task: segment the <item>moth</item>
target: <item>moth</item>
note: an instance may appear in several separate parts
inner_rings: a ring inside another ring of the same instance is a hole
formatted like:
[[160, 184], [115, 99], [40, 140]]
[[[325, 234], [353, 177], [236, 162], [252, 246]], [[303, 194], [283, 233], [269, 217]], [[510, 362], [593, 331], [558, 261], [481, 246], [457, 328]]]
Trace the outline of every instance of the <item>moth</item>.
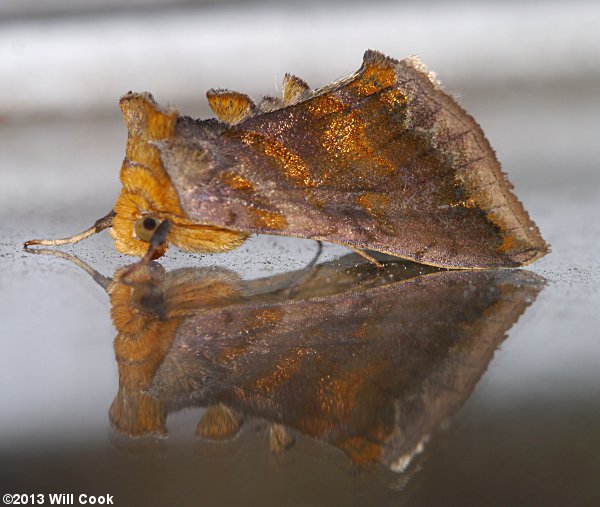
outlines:
[[440, 85], [419, 60], [413, 57], [399, 61], [368, 49], [358, 72], [314, 91], [301, 78], [285, 74], [281, 98], [265, 97], [258, 105], [242, 93], [225, 90], [210, 90], [206, 97], [217, 119], [199, 120], [179, 115], [175, 109], [158, 105], [149, 93], [129, 93], [119, 100], [129, 135], [120, 174], [122, 189], [113, 210], [83, 233], [61, 240], [29, 240], [24, 246], [72, 244], [108, 227], [119, 252], [142, 257], [143, 264], [164, 254], [170, 243], [187, 252], [216, 253], [238, 248], [251, 234], [272, 234], [314, 239], [344, 245], [376, 263], [365, 251], [376, 251], [433, 266], [449, 268], [508, 268], [529, 264], [550, 250], [515, 194], [481, 128]]

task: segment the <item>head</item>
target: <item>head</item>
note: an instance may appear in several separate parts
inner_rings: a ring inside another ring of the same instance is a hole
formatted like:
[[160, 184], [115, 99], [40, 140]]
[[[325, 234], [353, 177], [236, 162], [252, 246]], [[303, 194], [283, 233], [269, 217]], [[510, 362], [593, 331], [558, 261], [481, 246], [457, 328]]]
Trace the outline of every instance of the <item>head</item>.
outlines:
[[93, 234], [109, 228], [117, 250], [124, 254], [142, 257], [147, 261], [161, 257], [171, 243], [188, 252], [205, 253], [220, 252], [236, 248], [247, 238], [246, 234], [205, 224], [200, 224], [188, 219], [180, 204], [177, 192], [162, 163], [158, 143], [171, 140], [176, 136], [177, 111], [157, 106], [150, 94], [130, 93], [121, 98], [120, 105], [128, 131], [126, 151], [120, 174], [122, 188], [112, 211], [93, 225], [90, 229], [72, 237], [58, 240], [31, 240], [24, 245], [60, 245], [79, 241]]
[[160, 257], [166, 250], [169, 242], [186, 251], [203, 253], [224, 251], [239, 246], [246, 236], [233, 231], [196, 223], [188, 219], [181, 207], [177, 193], [162, 163], [157, 142], [173, 140], [178, 116], [176, 111], [159, 107], [149, 94], [128, 94], [119, 101], [128, 131], [126, 154], [120, 173], [122, 188], [114, 208], [115, 215], [110, 230], [117, 250], [128, 255], [142, 256], [146, 254], [154, 236], [163, 222], [169, 221], [169, 230], [164, 241], [154, 251], [152, 258]]

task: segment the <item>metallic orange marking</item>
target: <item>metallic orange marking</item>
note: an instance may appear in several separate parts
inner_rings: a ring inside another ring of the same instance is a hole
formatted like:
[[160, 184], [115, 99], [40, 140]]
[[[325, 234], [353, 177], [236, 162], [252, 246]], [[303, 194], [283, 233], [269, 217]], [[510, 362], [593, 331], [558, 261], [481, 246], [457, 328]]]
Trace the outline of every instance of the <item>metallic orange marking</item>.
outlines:
[[249, 208], [249, 212], [254, 216], [255, 222], [257, 227], [277, 230], [281, 230], [285, 228], [287, 224], [287, 222], [284, 216], [277, 212], [256, 208]]
[[356, 199], [357, 204], [367, 211], [372, 217], [380, 218], [384, 215], [386, 210], [389, 205], [389, 197], [381, 193], [373, 192], [365, 192]]
[[339, 112], [347, 108], [347, 105], [340, 99], [334, 95], [329, 93], [315, 97], [306, 103], [306, 107], [309, 112], [315, 119], [319, 119], [331, 114]]
[[325, 413], [331, 414], [335, 414], [337, 418], [342, 419], [349, 417], [355, 404], [357, 392], [360, 388], [360, 382], [353, 382], [352, 378], [348, 380], [344, 379], [333, 378], [328, 375], [321, 380], [318, 395], [321, 408]]
[[267, 376], [257, 379], [255, 383], [258, 388], [267, 392], [270, 392], [280, 385], [293, 377], [298, 371], [305, 356], [310, 356], [316, 354], [315, 350], [308, 348], [299, 348], [293, 350], [279, 361], [276, 366], [274, 372]]
[[502, 244], [498, 247], [497, 251], [501, 253], [503, 253], [513, 249], [517, 247], [517, 243], [516, 239], [514, 235], [508, 235], [503, 238], [503, 240]]
[[284, 313], [283, 309], [277, 308], [266, 308], [264, 309], [259, 309], [254, 313], [253, 318], [256, 323], [255, 327], [262, 327], [268, 324], [274, 324], [280, 321]]
[[259, 149], [265, 154], [272, 158], [288, 178], [306, 187], [316, 186], [317, 182], [311, 177], [309, 169], [299, 155], [290, 150], [281, 143], [262, 134], [248, 131], [242, 135], [242, 142], [249, 146]]
[[248, 180], [244, 178], [238, 174], [228, 171], [224, 171], [220, 176], [220, 177], [224, 184], [225, 184], [231, 188], [237, 190], [245, 191], [249, 192], [254, 190], [254, 185]]
[[397, 78], [395, 69], [392, 67], [385, 68], [375, 64], [367, 66], [359, 76], [359, 78], [349, 84], [349, 88], [353, 88], [360, 96], [369, 96], [381, 90], [394, 85]]
[[371, 145], [368, 138], [364, 122], [361, 117], [359, 111], [353, 110], [347, 114], [334, 116], [323, 136], [323, 146], [330, 155], [332, 161], [337, 158], [351, 159], [352, 158], [356, 160], [363, 159], [369, 160], [369, 170], [383, 169], [387, 173], [393, 173], [397, 169], [396, 165], [377, 153]]
[[457, 207], [472, 208], [478, 206], [472, 198], [469, 198], [456, 202], [450, 204], [451, 207]]
[[390, 110], [400, 106], [405, 106], [408, 102], [408, 96], [401, 91], [397, 88], [392, 88], [383, 91], [377, 96], [378, 100], [387, 106]]

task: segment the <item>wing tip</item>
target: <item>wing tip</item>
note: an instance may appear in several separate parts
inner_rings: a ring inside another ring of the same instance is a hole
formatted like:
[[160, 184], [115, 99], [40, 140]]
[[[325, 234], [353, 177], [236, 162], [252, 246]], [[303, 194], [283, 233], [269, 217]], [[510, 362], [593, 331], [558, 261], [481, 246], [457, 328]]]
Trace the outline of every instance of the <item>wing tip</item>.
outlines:
[[375, 65], [376, 66], [380, 66], [386, 68], [394, 67], [400, 62], [395, 59], [384, 54], [384, 53], [377, 50], [367, 49], [363, 55], [363, 66], [366, 67]]
[[411, 68], [427, 78], [427, 79], [435, 88], [440, 89], [443, 87], [435, 72], [431, 71], [423, 62], [418, 55], [411, 55], [401, 60], [400, 64]]

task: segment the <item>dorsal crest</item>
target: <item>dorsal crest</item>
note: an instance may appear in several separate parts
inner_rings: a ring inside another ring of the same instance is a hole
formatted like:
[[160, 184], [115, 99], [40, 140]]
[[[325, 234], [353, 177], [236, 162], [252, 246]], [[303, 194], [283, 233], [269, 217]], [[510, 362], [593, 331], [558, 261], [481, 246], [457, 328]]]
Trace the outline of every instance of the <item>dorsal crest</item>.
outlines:
[[218, 90], [212, 89], [207, 92], [207, 99], [212, 110], [218, 119], [230, 125], [234, 125], [239, 123], [252, 116], [255, 109], [255, 103], [246, 95], [238, 92], [227, 90]]
[[296, 76], [286, 73], [283, 80], [283, 101], [285, 105], [290, 105], [298, 103], [309, 96], [310, 88], [306, 82]]

